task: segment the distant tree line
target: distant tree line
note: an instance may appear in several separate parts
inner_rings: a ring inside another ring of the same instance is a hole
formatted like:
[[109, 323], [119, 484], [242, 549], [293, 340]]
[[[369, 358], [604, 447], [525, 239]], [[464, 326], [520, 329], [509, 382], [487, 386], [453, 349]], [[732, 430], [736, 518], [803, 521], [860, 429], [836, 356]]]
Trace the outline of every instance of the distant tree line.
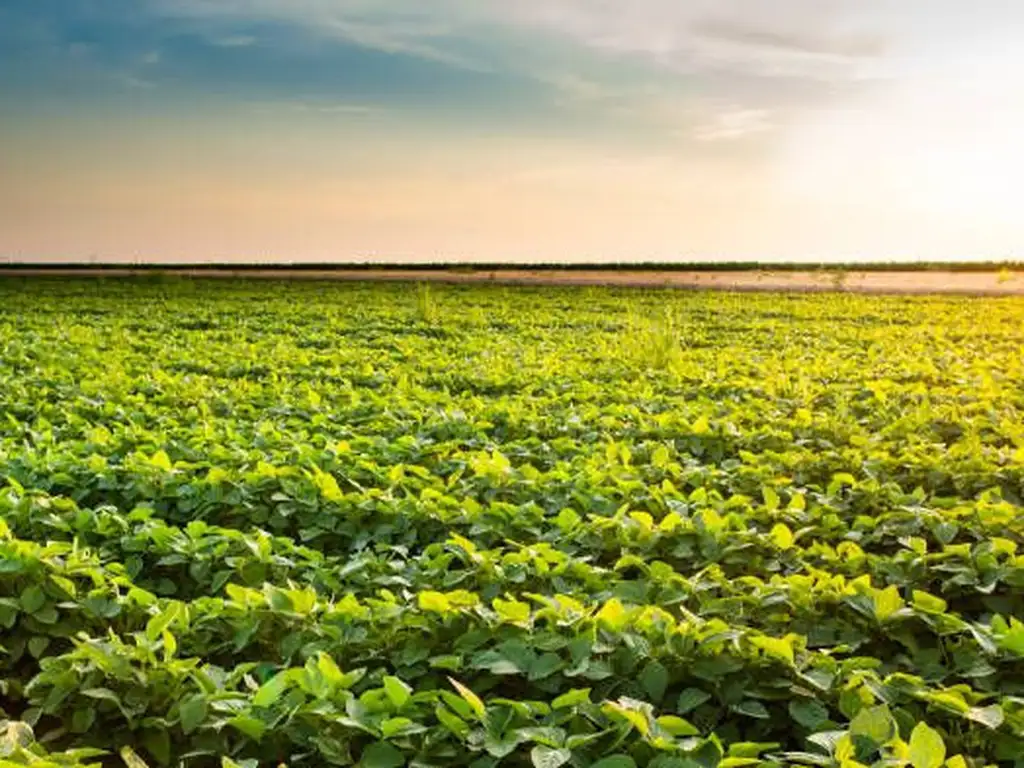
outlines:
[[528, 271], [677, 272], [763, 271], [768, 272], [861, 271], [881, 272], [890, 271], [929, 271], [984, 272], [1004, 270], [1024, 270], [1024, 261], [942, 261], [804, 262], [714, 261], [686, 262], [582, 262], [566, 263], [548, 262], [526, 263], [428, 261], [405, 263], [378, 261], [344, 262], [206, 262], [202, 263], [126, 261], [118, 262], [36, 262], [0, 260], [0, 271], [112, 271], [175, 272], [185, 270], [194, 272], [215, 271], [243, 272], [248, 271], [368, 271], [372, 270], [431, 271], [443, 270], [461, 273], [504, 271]]

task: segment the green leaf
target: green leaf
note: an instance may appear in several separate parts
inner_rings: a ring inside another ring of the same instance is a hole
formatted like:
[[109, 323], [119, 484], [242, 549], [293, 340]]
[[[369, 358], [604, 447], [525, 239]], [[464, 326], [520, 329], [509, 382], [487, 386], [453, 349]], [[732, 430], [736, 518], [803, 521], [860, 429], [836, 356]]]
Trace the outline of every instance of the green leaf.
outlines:
[[276, 702], [287, 687], [289, 681], [287, 675], [282, 673], [276, 675], [260, 687], [252, 699], [253, 706], [261, 708], [269, 707]]
[[940, 735], [926, 724], [922, 722], [916, 725], [911, 734], [909, 745], [909, 757], [913, 768], [940, 768], [946, 758], [946, 747]]
[[435, 713], [440, 723], [446, 727], [449, 731], [461, 739], [465, 739], [470, 734], [470, 726], [466, 722], [442, 705], [438, 703], [435, 708]]
[[914, 606], [923, 611], [929, 613], [944, 613], [947, 609], [947, 602], [941, 598], [935, 596], [923, 591], [917, 590], [913, 590], [912, 595]]
[[380, 741], [370, 745], [363, 752], [359, 764], [360, 768], [400, 768], [406, 764], [406, 759], [403, 753], [387, 742]]
[[658, 718], [656, 722], [660, 727], [673, 736], [677, 737], [686, 736], [699, 736], [701, 731], [688, 721], [680, 717], [673, 715], [665, 715]]
[[32, 585], [24, 590], [20, 596], [20, 604], [23, 610], [29, 614], [33, 614], [40, 610], [46, 603], [46, 596], [42, 588], [37, 585]]
[[150, 768], [147, 764], [131, 747], [126, 745], [120, 749], [120, 755], [127, 768]]
[[247, 715], [239, 715], [227, 720], [228, 724], [235, 728], [253, 740], [257, 742], [261, 741], [267, 726], [263, 721]]
[[732, 707], [733, 711], [756, 719], [770, 719], [770, 714], [766, 707], [760, 702], [755, 700], [746, 700]]
[[391, 738], [412, 732], [421, 732], [426, 729], [421, 725], [406, 717], [395, 717], [383, 721], [380, 726], [381, 732], [385, 738]]
[[170, 733], [165, 729], [149, 729], [144, 732], [142, 742], [146, 749], [157, 761], [161, 766], [170, 763], [171, 751]]
[[96, 718], [96, 711], [94, 707], [83, 707], [75, 710], [72, 716], [71, 729], [73, 733], [86, 733], [92, 726]]
[[418, 594], [418, 604], [421, 610], [443, 614], [450, 613], [453, 609], [451, 603], [446, 595], [442, 593], [433, 591], [425, 591]]
[[561, 657], [554, 653], [545, 653], [536, 659], [531, 665], [529, 671], [529, 679], [533, 681], [546, 679], [566, 665]]
[[828, 709], [818, 701], [807, 699], [798, 699], [790, 702], [788, 707], [790, 714], [797, 723], [810, 730], [816, 730], [829, 719]]
[[30, 638], [27, 645], [30, 655], [36, 659], [41, 659], [50, 643], [50, 638], [44, 635], [37, 635], [37, 636]]
[[531, 750], [530, 757], [534, 768], [559, 768], [570, 760], [572, 756], [571, 750], [567, 749], [556, 749], [548, 746], [538, 745]]
[[639, 681], [652, 702], [659, 703], [663, 698], [668, 685], [668, 673], [665, 667], [659, 661], [651, 661], [644, 668], [640, 675]]
[[153, 617], [147, 622], [146, 629], [146, 637], [151, 641], [155, 641], [161, 637], [163, 633], [177, 617], [181, 609], [180, 604], [172, 602], [162, 611]]
[[38, 609], [32, 614], [34, 619], [39, 622], [48, 625], [56, 624], [59, 617], [55, 607], [51, 605], [44, 605], [43, 607]]
[[884, 621], [896, 612], [904, 607], [904, 602], [900, 596], [898, 588], [894, 585], [882, 590], [875, 591], [872, 597], [875, 615], [879, 621]]
[[778, 523], [772, 529], [769, 535], [773, 543], [781, 550], [785, 551], [793, 548], [794, 544], [794, 536], [789, 527], [782, 523]]
[[592, 764], [589, 768], [637, 768], [636, 762], [629, 755], [623, 754], [616, 754], [602, 759]]
[[388, 698], [396, 709], [400, 709], [410, 700], [412, 688], [398, 678], [393, 676], [385, 676], [383, 680], [383, 687]]
[[553, 709], [563, 709], [578, 706], [590, 702], [590, 698], [591, 688], [574, 689], [556, 698], [552, 703]]
[[993, 730], [999, 728], [1003, 723], [1005, 719], [1005, 715], [999, 704], [993, 704], [984, 708], [977, 707], [971, 708], [964, 715], [971, 720], [979, 723]]
[[608, 629], [616, 632], [624, 629], [629, 619], [629, 615], [621, 601], [616, 598], [613, 598], [605, 603], [595, 617], [596, 621]]
[[500, 598], [495, 598], [491, 604], [500, 617], [506, 622], [516, 624], [525, 624], [530, 620], [531, 613], [529, 604], [513, 600], [504, 600]]
[[781, 639], [764, 636], [751, 638], [751, 643], [756, 647], [764, 651], [766, 655], [783, 661], [790, 665], [794, 664], [794, 651], [792, 643], [789, 639]]
[[486, 708], [482, 700], [468, 688], [459, 682], [449, 677], [449, 681], [469, 706], [478, 719], [484, 719], [486, 715]]
[[690, 712], [710, 700], [712, 696], [704, 691], [696, 688], [687, 688], [680, 694], [677, 705], [676, 710], [679, 714], [686, 714]]
[[866, 738], [876, 745], [880, 746], [888, 743], [897, 733], [896, 724], [887, 706], [882, 705], [862, 709], [853, 720], [850, 725], [850, 736], [858, 736]]
[[205, 719], [208, 712], [208, 703], [206, 697], [200, 694], [191, 697], [182, 702], [179, 708], [179, 718], [182, 729], [185, 734], [189, 734], [196, 730]]

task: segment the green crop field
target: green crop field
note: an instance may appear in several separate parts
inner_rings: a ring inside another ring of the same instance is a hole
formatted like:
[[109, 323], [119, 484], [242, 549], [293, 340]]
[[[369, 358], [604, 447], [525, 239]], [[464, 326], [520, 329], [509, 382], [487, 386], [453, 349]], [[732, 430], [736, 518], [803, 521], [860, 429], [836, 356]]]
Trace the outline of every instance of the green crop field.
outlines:
[[0, 291], [0, 765], [233, 766], [740, 768], [747, 766], [1024, 766], [1024, 300], [702, 293], [583, 289], [180, 280], [157, 276], [139, 280], [6, 279]]

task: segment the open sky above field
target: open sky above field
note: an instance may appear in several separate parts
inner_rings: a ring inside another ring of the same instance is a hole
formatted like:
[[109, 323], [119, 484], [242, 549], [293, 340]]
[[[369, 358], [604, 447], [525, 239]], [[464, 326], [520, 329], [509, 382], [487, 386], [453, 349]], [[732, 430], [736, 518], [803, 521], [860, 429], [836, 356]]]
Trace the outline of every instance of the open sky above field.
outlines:
[[1014, 0], [442, 0], [10, 0], [0, 3], [0, 256], [163, 260], [286, 259], [588, 260], [1006, 258], [1020, 255], [1024, 224], [1018, 205], [1024, 158], [1024, 5]]

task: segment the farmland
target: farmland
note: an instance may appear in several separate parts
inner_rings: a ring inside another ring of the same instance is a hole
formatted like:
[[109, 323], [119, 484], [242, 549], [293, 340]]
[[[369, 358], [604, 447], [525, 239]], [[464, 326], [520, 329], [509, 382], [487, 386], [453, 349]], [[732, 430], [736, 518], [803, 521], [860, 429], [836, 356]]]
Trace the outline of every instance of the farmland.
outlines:
[[0, 711], [0, 765], [403, 766], [686, 768], [1024, 765], [1024, 305], [1019, 298], [701, 293], [594, 288], [204, 280], [11, 278], [0, 282]]

